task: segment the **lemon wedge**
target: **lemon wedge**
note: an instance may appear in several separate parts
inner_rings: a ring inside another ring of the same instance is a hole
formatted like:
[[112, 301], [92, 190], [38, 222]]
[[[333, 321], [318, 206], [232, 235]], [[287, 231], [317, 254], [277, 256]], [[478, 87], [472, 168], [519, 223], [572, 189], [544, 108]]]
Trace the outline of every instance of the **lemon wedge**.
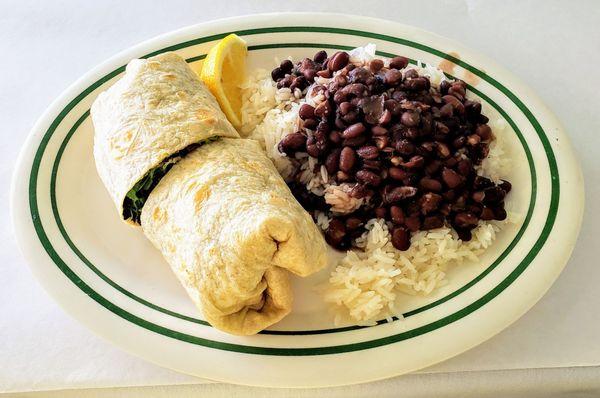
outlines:
[[247, 47], [246, 42], [234, 34], [230, 34], [223, 39], [213, 47], [208, 53], [203, 63], [200, 77], [218, 101], [221, 108], [230, 122], [238, 129], [241, 125], [241, 108], [242, 102], [240, 85], [245, 81]]

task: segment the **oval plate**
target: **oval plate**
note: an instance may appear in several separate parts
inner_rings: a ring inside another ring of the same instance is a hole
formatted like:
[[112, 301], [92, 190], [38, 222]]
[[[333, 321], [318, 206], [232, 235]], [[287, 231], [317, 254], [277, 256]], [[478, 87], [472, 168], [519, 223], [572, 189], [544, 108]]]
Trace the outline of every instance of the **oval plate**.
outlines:
[[[583, 206], [583, 179], [570, 144], [558, 121], [530, 90], [500, 66], [452, 41], [421, 30], [387, 21], [354, 16], [307, 13], [258, 15], [217, 21], [186, 28], [151, 40], [118, 54], [80, 79], [55, 101], [35, 126], [23, 148], [13, 182], [12, 211], [18, 242], [36, 277], [66, 311], [100, 335], [128, 351], [160, 365], [204, 378], [248, 385], [294, 387], [330, 386], [364, 382], [406, 373], [452, 357], [488, 339], [524, 314], [547, 290], [564, 267], [573, 248], [580, 225]], [[249, 42], [249, 66], [273, 67], [273, 58], [309, 56], [319, 49], [347, 49], [375, 42], [380, 56], [401, 55], [443, 68], [448, 74], [466, 80], [472, 93], [481, 99], [486, 114], [505, 119], [509, 126], [504, 134], [515, 167], [509, 176], [515, 188], [511, 196], [512, 209], [522, 216], [520, 222], [504, 229], [478, 263], [453, 268], [448, 274], [449, 284], [429, 298], [407, 298], [403, 305], [405, 320], [368, 327], [336, 328], [311, 287], [327, 278], [327, 270], [304, 280], [294, 279], [295, 301], [294, 312], [274, 328], [252, 337], [235, 337], [218, 332], [202, 320], [162, 258], [138, 230], [121, 224], [95, 170], [92, 154], [93, 131], [88, 108], [98, 94], [116, 81], [129, 60], [175, 50], [197, 70], [210, 46], [233, 31]]]

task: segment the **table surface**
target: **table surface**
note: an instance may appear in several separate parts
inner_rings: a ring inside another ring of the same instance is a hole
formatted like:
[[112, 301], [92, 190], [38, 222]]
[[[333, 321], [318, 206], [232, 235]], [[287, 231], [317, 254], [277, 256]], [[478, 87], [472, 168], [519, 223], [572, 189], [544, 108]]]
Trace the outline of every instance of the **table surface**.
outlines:
[[[159, 390], [131, 389], [131, 396], [168, 393], [165, 388], [190, 394], [204, 391], [217, 396], [252, 391], [256, 395], [272, 396], [285, 393], [214, 384], [166, 370], [126, 354], [96, 336], [68, 316], [49, 298], [32, 276], [16, 245], [9, 216], [9, 187], [13, 169], [20, 147], [34, 122], [55, 97], [82, 74], [120, 50], [164, 32], [217, 18], [261, 12], [306, 11], [344, 12], [379, 17], [417, 26], [457, 40], [498, 61], [530, 85], [563, 122], [579, 155], [586, 183], [586, 212], [578, 242], [568, 266], [544, 298], [520, 320], [489, 341], [464, 354], [415, 374], [367, 385], [331, 390], [331, 395], [357, 395], [369, 391], [384, 396], [401, 391], [414, 396], [452, 396], [476, 392], [482, 397], [487, 393], [537, 389], [544, 397], [569, 391], [600, 392], [600, 316], [595, 307], [600, 301], [597, 237], [600, 233], [600, 204], [598, 200], [600, 168], [600, 100], [597, 72], [600, 61], [600, 9], [597, 2], [450, 0], [420, 1], [323, 1], [282, 2], [277, 0], [216, 2], [204, 0], [136, 1], [4, 1], [0, 1], [0, 48], [4, 57], [0, 67], [0, 121], [3, 143], [0, 147], [0, 277], [4, 284], [0, 291], [0, 393], [109, 387], [169, 386]], [[102, 392], [87, 390], [87, 394], [98, 394]]]

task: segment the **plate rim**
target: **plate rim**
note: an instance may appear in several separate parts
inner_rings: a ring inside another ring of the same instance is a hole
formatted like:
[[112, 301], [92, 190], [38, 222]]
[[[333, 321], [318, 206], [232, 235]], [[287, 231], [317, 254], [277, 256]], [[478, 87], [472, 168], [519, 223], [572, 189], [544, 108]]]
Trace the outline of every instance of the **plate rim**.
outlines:
[[[294, 16], [303, 15], [311, 16], [317, 14], [329, 17], [336, 16], [340, 16], [340, 14], [321, 13], [286, 13], [284, 14], [260, 14], [247, 16], [228, 18], [190, 26], [159, 36], [127, 49], [112, 57], [87, 73], [79, 79], [57, 98], [40, 119], [33, 128], [21, 151], [17, 165], [14, 172], [11, 193], [11, 212], [13, 215], [13, 223], [17, 229], [18, 220], [16, 218], [15, 203], [18, 203], [16, 190], [17, 180], [17, 174], [22, 168], [25, 161], [26, 150], [30, 147], [32, 142], [36, 136], [44, 135], [45, 131], [40, 132], [39, 128], [44, 125], [45, 120], [55, 115], [60, 103], [73, 98], [70, 92], [80, 88], [82, 82], [88, 81], [91, 76], [99, 76], [99, 72], [108, 66], [112, 66], [114, 70], [115, 61], [127, 54], [137, 51], [147, 45], [155, 46], [155, 43], [163, 40], [173, 38], [191, 30], [197, 30], [208, 25], [220, 25], [225, 29], [228, 21], [250, 21], [261, 17], [277, 15], [279, 17], [286, 14]], [[373, 18], [368, 18], [356, 16], [350, 16], [353, 18], [357, 18], [363, 21], [367, 24], [374, 21], [403, 26], [405, 28], [418, 32], [423, 32], [432, 37], [439, 37], [446, 43], [452, 43], [457, 47], [463, 49], [467, 49], [469, 53], [482, 57], [478, 52], [468, 49], [464, 46], [449, 39], [440, 37], [434, 33], [426, 32], [421, 29], [384, 20]], [[535, 94], [528, 93], [526, 96], [537, 101], [535, 108], [542, 108], [541, 111], [545, 114], [555, 118], [551, 112], [541, 103]], [[562, 128], [560, 132], [564, 142], [569, 143]], [[22, 239], [19, 239], [19, 246], [24, 254]], [[577, 163], [575, 166], [575, 172], [581, 171]], [[523, 84], [519, 84], [519, 89], [527, 88]], [[31, 268], [35, 270], [33, 264], [29, 261]], [[513, 75], [508, 72], [508, 76], [514, 79]], [[494, 66], [498, 66], [494, 61], [490, 61]], [[572, 240], [574, 245], [576, 238], [576, 234]], [[583, 195], [580, 195], [580, 201], [583, 202]], [[580, 224], [581, 220], [581, 216], [576, 224]], [[537, 300], [536, 298], [529, 307], [533, 305]], [[506, 325], [498, 330], [498, 332], [506, 327]], [[572, 244], [568, 251], [572, 251]], [[579, 230], [579, 225], [574, 229]], [[565, 149], [569, 152], [569, 147]], [[548, 288], [552, 283], [548, 283]], [[564, 267], [564, 263], [560, 268]]]

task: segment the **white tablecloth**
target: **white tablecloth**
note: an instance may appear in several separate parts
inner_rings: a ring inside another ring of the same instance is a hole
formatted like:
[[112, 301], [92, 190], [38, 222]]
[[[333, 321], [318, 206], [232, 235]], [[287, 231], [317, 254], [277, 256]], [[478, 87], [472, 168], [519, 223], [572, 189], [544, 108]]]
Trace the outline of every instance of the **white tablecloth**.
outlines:
[[[279, 0], [251, 1], [174, 0], [164, 1], [6, 1], [0, 1], [0, 123], [2, 134], [0, 149], [0, 341], [0, 393], [50, 390], [163, 385], [160, 389], [141, 388], [126, 390], [133, 396], [167, 396], [172, 392], [225, 396], [252, 392], [257, 396], [354, 396], [364, 394], [387, 396], [483, 396], [502, 391], [504, 397], [535, 390], [539, 396], [558, 396], [568, 391], [580, 391], [583, 396], [600, 394], [600, 318], [597, 307], [600, 302], [599, 226], [600, 222], [599, 180], [600, 172], [600, 99], [597, 73], [600, 62], [600, 8], [597, 2], [453, 0], [417, 1], [283, 1]], [[216, 18], [260, 12], [308, 10], [344, 12], [380, 17], [418, 26], [457, 40], [501, 62], [536, 90], [565, 125], [580, 156], [586, 180], [586, 214], [578, 244], [566, 270], [547, 294], [525, 317], [491, 340], [458, 357], [415, 374], [366, 385], [329, 390], [313, 391], [260, 390], [221, 384], [197, 385], [204, 381], [163, 369], [131, 356], [100, 339], [63, 313], [33, 278], [16, 247], [9, 219], [8, 193], [12, 170], [20, 147], [35, 120], [58, 94], [79, 76], [118, 51], [163, 32]], [[120, 390], [85, 390], [88, 396], [108, 396]], [[81, 396], [82, 392], [56, 392], [44, 396]]]

